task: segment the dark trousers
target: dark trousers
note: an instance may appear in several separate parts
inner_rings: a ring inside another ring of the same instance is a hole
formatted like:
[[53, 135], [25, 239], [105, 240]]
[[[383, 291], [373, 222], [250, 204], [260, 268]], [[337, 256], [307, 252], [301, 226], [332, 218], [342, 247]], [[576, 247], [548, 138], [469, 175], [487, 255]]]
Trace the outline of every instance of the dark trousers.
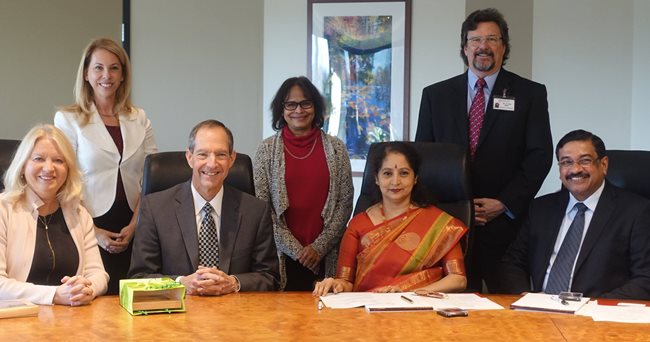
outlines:
[[297, 261], [295, 261], [288, 256], [285, 255], [285, 263], [287, 282], [284, 291], [313, 291], [315, 282], [324, 278], [324, 267], [322, 259], [320, 264], [318, 274], [314, 274], [311, 270], [305, 267]]

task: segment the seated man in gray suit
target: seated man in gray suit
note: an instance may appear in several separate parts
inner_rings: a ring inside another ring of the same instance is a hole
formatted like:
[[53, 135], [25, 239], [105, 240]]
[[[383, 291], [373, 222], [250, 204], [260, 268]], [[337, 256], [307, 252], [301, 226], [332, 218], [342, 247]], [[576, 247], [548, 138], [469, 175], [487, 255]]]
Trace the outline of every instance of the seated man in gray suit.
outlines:
[[231, 131], [218, 120], [206, 120], [195, 126], [189, 135], [189, 146], [186, 152], [187, 162], [193, 170], [191, 180], [177, 185], [166, 190], [148, 195], [141, 200], [140, 213], [133, 245], [133, 251], [129, 276], [135, 278], [167, 276], [176, 279], [184, 284], [189, 295], [220, 295], [240, 291], [268, 291], [277, 289], [279, 278], [277, 253], [273, 237], [270, 209], [266, 202], [224, 184], [225, 179], [236, 158]]
[[530, 291], [554, 294], [564, 291], [580, 292], [589, 297], [596, 297], [650, 300], [650, 201], [610, 184], [605, 178], [608, 167], [605, 145], [599, 137], [581, 129], [566, 134], [558, 143], [556, 151], [561, 180], [564, 187], [561, 191], [537, 198], [531, 204], [527, 220], [502, 260], [502, 289], [510, 293], [519, 293]]

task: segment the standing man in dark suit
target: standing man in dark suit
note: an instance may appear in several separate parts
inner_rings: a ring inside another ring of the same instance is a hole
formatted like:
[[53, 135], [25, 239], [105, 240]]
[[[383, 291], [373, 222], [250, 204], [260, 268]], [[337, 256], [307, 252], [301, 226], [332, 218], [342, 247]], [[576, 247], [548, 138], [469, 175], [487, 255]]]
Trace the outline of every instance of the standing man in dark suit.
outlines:
[[240, 291], [268, 291], [277, 289], [279, 282], [278, 262], [268, 203], [223, 184], [225, 179], [235, 160], [236, 154], [233, 148], [233, 137], [231, 131], [219, 121], [207, 120], [196, 125], [190, 133], [189, 146], [186, 152], [187, 162], [193, 170], [191, 180], [166, 190], [148, 195], [142, 199], [134, 243], [132, 260], [129, 275], [136, 278], [169, 276], [176, 279], [186, 286], [189, 295], [220, 295]]
[[650, 300], [650, 201], [613, 185], [605, 180], [608, 164], [605, 146], [601, 139], [589, 132], [577, 130], [566, 134], [558, 143], [556, 151], [561, 180], [564, 186], [561, 191], [538, 198], [532, 202], [528, 217], [515, 242], [511, 245], [503, 259], [501, 270], [503, 274], [503, 291], [510, 293], [519, 293], [530, 291], [556, 294], [563, 291], [580, 292], [589, 297], [601, 297]]
[[470, 162], [476, 228], [471, 230], [470, 247], [467, 256], [468, 287], [480, 291], [483, 279], [490, 292], [499, 291], [498, 264], [509, 244], [515, 239], [520, 221], [525, 214], [529, 203], [537, 193], [550, 168], [552, 157], [552, 141], [550, 129], [546, 89], [544, 85], [525, 79], [502, 68], [508, 58], [510, 48], [508, 27], [502, 15], [495, 8], [472, 12], [462, 24], [460, 54], [468, 68], [467, 72], [447, 80], [426, 87], [423, 91], [415, 140], [454, 143], [467, 148]]

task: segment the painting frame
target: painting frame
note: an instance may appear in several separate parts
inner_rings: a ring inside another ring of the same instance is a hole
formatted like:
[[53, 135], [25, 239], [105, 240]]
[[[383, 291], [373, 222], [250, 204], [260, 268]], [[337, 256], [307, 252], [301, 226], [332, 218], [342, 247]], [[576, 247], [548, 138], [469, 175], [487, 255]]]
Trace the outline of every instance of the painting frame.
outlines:
[[326, 99], [325, 125], [323, 129], [329, 134], [338, 137], [346, 143], [354, 177], [363, 175], [368, 147], [375, 142], [408, 140], [409, 134], [411, 10], [411, 0], [308, 0], [307, 61], [308, 76]]

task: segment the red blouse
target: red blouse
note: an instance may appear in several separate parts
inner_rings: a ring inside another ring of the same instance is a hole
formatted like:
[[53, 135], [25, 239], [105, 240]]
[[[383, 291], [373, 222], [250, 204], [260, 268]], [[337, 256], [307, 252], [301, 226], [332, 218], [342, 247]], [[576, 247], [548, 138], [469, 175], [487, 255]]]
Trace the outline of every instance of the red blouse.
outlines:
[[288, 127], [283, 127], [282, 134], [284, 147], [285, 167], [285, 181], [289, 202], [289, 207], [284, 213], [285, 220], [289, 229], [299, 242], [305, 247], [315, 241], [322, 231], [324, 222], [321, 214], [329, 192], [329, 171], [325, 156], [321, 134], [321, 130], [317, 127], [311, 130], [307, 135], [298, 137], [292, 134]]

